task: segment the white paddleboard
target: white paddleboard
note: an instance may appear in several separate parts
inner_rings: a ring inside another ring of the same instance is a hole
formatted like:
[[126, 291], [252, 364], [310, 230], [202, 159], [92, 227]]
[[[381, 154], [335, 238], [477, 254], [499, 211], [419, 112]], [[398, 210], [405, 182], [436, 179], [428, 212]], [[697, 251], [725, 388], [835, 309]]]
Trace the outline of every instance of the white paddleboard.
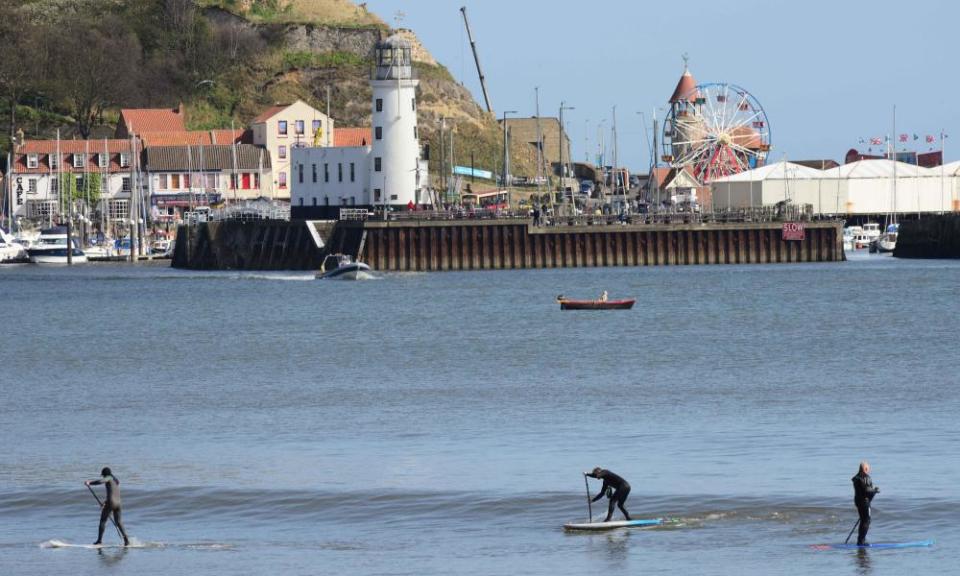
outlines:
[[143, 548], [145, 545], [132, 542], [128, 547], [121, 544], [103, 544], [99, 545], [89, 544], [79, 544], [71, 543], [55, 539], [44, 542], [41, 545], [42, 548], [67, 548], [90, 549], [94, 550], [107, 549], [138, 548]]
[[598, 531], [611, 530], [621, 528], [638, 528], [662, 525], [664, 519], [658, 518], [656, 519], [642, 519], [638, 520], [582, 523], [568, 523], [564, 524], [564, 529], [568, 530], [591, 531]]

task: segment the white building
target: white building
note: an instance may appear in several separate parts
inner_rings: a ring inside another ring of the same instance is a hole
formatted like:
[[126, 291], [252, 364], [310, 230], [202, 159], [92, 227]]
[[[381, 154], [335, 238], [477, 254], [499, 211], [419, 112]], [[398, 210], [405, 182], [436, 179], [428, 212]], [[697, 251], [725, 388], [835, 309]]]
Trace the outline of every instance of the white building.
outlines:
[[369, 146], [342, 148], [307, 147], [293, 149], [291, 204], [291, 216], [297, 219], [314, 219], [337, 218], [341, 207], [384, 208], [402, 210], [427, 204], [427, 162], [421, 159], [417, 119], [416, 89], [419, 82], [413, 76], [410, 42], [394, 36], [380, 43], [376, 49], [376, 71], [372, 81], [372, 140]]
[[890, 213], [937, 213], [953, 210], [956, 205], [960, 174], [960, 162], [936, 168], [925, 168], [910, 164], [881, 159], [855, 161], [826, 171], [787, 162], [781, 162], [715, 180], [711, 184], [713, 205], [716, 210], [771, 206], [783, 201], [810, 205], [815, 214], [844, 215], [874, 215]]
[[265, 187], [271, 197], [285, 200], [290, 197], [290, 183], [292, 179], [292, 151], [297, 148], [306, 147], [326, 147], [332, 145], [334, 122], [324, 114], [302, 101], [298, 100], [291, 104], [273, 106], [263, 112], [251, 122], [252, 140], [254, 145], [262, 147], [268, 151], [273, 169], [271, 179]]
[[272, 171], [270, 157], [264, 148], [246, 144], [185, 146], [149, 146], [145, 149], [144, 158], [145, 178], [152, 206], [156, 207], [158, 216], [162, 219], [166, 217], [176, 221], [189, 207], [210, 205], [224, 201], [239, 201], [270, 197], [271, 188], [269, 184]]
[[15, 149], [9, 185], [14, 217], [54, 222], [67, 208], [66, 197], [60, 190], [73, 189], [75, 198], [99, 196], [100, 201], [90, 208], [102, 210], [105, 217], [111, 219], [128, 219], [134, 162], [138, 161], [139, 147], [135, 148], [131, 140], [28, 140]]

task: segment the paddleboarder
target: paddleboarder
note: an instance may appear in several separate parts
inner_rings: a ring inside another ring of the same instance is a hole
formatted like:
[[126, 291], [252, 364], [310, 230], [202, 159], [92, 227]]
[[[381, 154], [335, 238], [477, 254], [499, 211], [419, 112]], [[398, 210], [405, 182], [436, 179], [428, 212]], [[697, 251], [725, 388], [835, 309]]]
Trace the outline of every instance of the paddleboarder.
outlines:
[[624, 504], [631, 490], [630, 484], [622, 477], [608, 470], [597, 467], [587, 475], [596, 479], [602, 480], [603, 484], [598, 495], [592, 499], [592, 502], [596, 502], [606, 495], [609, 499], [608, 513], [604, 522], [609, 522], [613, 515], [615, 506], [619, 508], [627, 521], [631, 520], [629, 513], [625, 508]]
[[121, 502], [119, 485], [119, 481], [112, 473], [110, 467], [104, 467], [101, 472], [101, 477], [98, 479], [85, 481], [84, 484], [88, 487], [102, 484], [105, 486], [106, 496], [101, 506], [101, 513], [98, 532], [98, 537], [94, 545], [101, 545], [104, 531], [107, 521], [112, 513], [114, 522], [120, 533], [124, 542], [124, 546], [129, 546], [129, 540], [124, 528], [121, 518]]
[[866, 537], [870, 526], [871, 516], [871, 503], [876, 494], [880, 491], [879, 487], [874, 486], [870, 473], [870, 464], [866, 461], [862, 461], [859, 466], [859, 472], [851, 479], [854, 487], [855, 495], [854, 501], [859, 515], [859, 524], [857, 546], [869, 546]]

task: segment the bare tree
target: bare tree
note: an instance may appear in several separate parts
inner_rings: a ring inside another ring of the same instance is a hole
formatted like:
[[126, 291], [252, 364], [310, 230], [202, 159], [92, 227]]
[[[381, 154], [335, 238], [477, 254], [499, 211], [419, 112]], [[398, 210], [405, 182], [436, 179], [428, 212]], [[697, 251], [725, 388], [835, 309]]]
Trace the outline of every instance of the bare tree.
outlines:
[[37, 28], [25, 18], [17, 6], [7, 3], [0, 3], [0, 97], [8, 103], [10, 112], [9, 130], [12, 143], [16, 133], [16, 108], [19, 100], [25, 92], [37, 82], [36, 70], [33, 64], [31, 51], [39, 36]]
[[52, 79], [52, 89], [69, 107], [78, 131], [84, 139], [88, 138], [95, 123], [106, 107], [123, 102], [130, 94], [136, 83], [141, 50], [136, 37], [131, 33], [118, 33], [123, 27], [103, 20], [95, 26], [83, 21], [73, 24], [57, 42], [53, 53], [55, 75]]

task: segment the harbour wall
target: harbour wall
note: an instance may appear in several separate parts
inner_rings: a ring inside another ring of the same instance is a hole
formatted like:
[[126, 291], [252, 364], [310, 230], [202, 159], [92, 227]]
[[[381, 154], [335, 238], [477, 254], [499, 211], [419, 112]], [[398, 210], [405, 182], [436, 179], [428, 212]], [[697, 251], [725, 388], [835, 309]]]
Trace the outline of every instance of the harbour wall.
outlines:
[[840, 221], [805, 222], [805, 238], [800, 241], [783, 240], [781, 222], [721, 224], [674, 224], [533, 226], [529, 220], [511, 220], [301, 221], [222, 221], [179, 227], [172, 265], [177, 268], [232, 270], [317, 270], [328, 253], [347, 253], [381, 271], [428, 271], [582, 267], [827, 262], [844, 260]]
[[900, 258], [914, 258], [953, 259], [960, 258], [960, 215], [952, 214], [904, 222], [900, 226], [894, 256]]
[[535, 227], [524, 221], [491, 221], [478, 222], [393, 222], [371, 221], [360, 223], [340, 222], [341, 225], [362, 227], [366, 233], [360, 258], [376, 270], [391, 271], [425, 271], [670, 265], [825, 262], [844, 260], [841, 223], [837, 222], [805, 222], [805, 240], [788, 242], [782, 238], [782, 223], [688, 224]]

